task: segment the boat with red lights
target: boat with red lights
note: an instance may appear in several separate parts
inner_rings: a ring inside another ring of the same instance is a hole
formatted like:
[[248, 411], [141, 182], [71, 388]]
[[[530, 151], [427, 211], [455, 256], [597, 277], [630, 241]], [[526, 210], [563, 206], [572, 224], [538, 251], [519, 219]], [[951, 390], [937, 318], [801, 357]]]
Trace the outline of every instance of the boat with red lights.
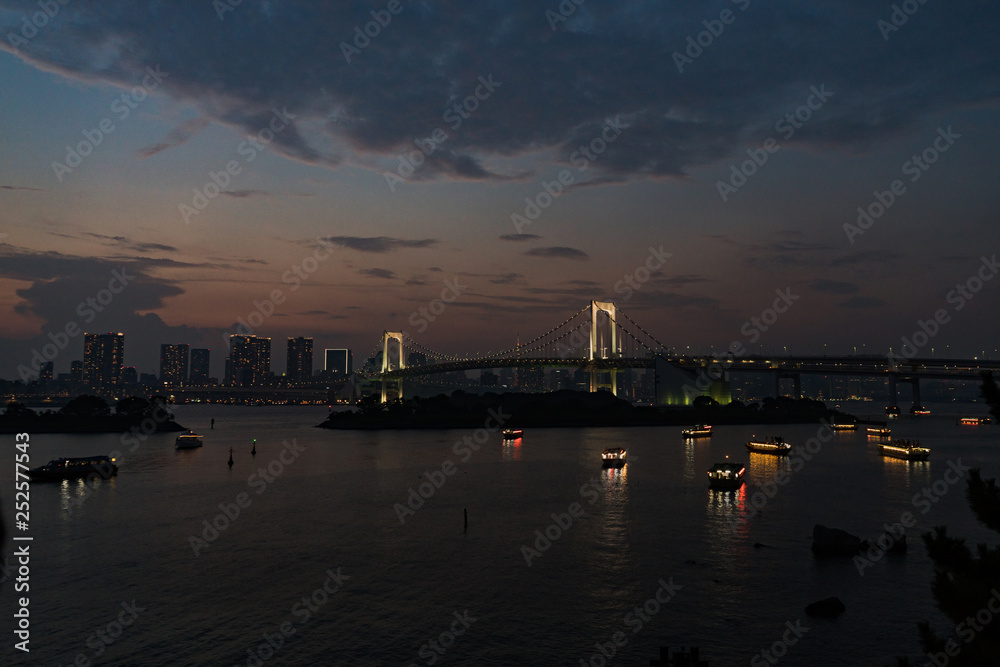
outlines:
[[745, 467], [742, 463], [721, 462], [716, 464], [708, 470], [709, 484], [710, 488], [720, 490], [728, 490], [737, 489], [744, 483]]
[[517, 428], [509, 428], [502, 431], [503, 438], [506, 440], [511, 440], [523, 437], [523, 429]]
[[682, 437], [688, 438], [712, 437], [712, 425], [703, 425], [699, 424], [691, 428], [682, 430]]
[[988, 417], [963, 417], [958, 420], [957, 425], [988, 425], [992, 423], [992, 420]]
[[856, 423], [851, 424], [835, 423], [830, 424], [830, 428], [835, 431], [852, 431], [857, 430], [858, 426]]
[[747, 450], [751, 452], [778, 455], [788, 455], [791, 449], [791, 445], [783, 440], [782, 436], [773, 436], [766, 439], [751, 438], [746, 444]]
[[626, 459], [627, 453], [625, 449], [621, 448], [608, 448], [602, 454], [602, 467], [607, 468], [622, 468], [626, 463]]
[[927, 448], [921, 447], [918, 441], [914, 440], [895, 440], [890, 444], [878, 444], [879, 452], [883, 457], [885, 457], [916, 461], [927, 461], [931, 451]]
[[868, 427], [867, 432], [869, 436], [880, 437], [889, 437], [891, 434], [891, 430], [887, 427]]

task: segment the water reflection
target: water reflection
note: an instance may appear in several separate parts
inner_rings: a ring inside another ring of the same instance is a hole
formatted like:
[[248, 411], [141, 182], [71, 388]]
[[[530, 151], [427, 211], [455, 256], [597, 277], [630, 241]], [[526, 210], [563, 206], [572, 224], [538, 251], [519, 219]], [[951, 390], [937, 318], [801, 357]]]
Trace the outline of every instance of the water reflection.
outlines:
[[748, 471], [750, 479], [756, 484], [761, 484], [774, 480], [780, 470], [787, 473], [790, 469], [789, 458], [786, 456], [778, 456], [760, 453], [750, 452], [749, 457]]
[[744, 517], [747, 507], [747, 484], [743, 483], [738, 489], [726, 490], [708, 489], [706, 515], [709, 528], [715, 534], [713, 539], [717, 541], [732, 536], [743, 538], [748, 536], [748, 524], [738, 520]]
[[502, 457], [504, 461], [517, 460], [522, 460], [522, 437], [518, 437], [514, 439], [504, 439], [502, 445]]
[[695, 440], [691, 438], [685, 438], [684, 441], [685, 453], [684, 476], [684, 481], [690, 481], [695, 479]]
[[908, 491], [923, 488], [931, 483], [931, 466], [930, 461], [915, 461], [899, 459], [888, 457], [881, 457], [883, 465], [883, 474], [890, 488], [902, 488]]
[[71, 480], [62, 480], [59, 485], [59, 492], [60, 508], [63, 512], [71, 513], [73, 507], [81, 505], [88, 496], [106, 486], [111, 489], [115, 489], [115, 477], [104, 479], [94, 475], [89, 481], [83, 478]]

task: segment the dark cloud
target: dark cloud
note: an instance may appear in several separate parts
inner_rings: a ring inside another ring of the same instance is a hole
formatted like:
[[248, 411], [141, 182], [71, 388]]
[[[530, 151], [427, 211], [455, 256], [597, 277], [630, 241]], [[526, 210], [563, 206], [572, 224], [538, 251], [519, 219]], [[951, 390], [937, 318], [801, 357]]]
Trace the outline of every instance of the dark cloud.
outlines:
[[330, 315], [329, 311], [321, 310], [307, 310], [309, 311], [304, 311], [296, 313], [296, 315], [307, 316]]
[[424, 239], [412, 240], [389, 237], [369, 237], [336, 236], [327, 237], [321, 240], [342, 247], [362, 252], [375, 253], [386, 253], [401, 248], [426, 248], [437, 244], [436, 239]]
[[816, 279], [808, 284], [809, 289], [818, 292], [839, 295], [847, 295], [856, 294], [861, 291], [859, 286], [853, 283], [836, 281], [825, 279]]
[[359, 269], [358, 274], [376, 278], [387, 279], [392, 279], [396, 278], [396, 274], [390, 270], [382, 268], [370, 268], [366, 269]]
[[522, 274], [516, 273], [507, 273], [490, 279], [491, 283], [499, 285], [506, 285], [516, 282], [524, 277]]
[[[336, 165], [349, 158], [363, 165], [413, 149], [413, 140], [441, 128], [448, 140], [415, 172], [416, 179], [437, 175], [459, 179], [510, 178], [514, 169], [495, 166], [496, 161], [547, 150], [565, 164], [576, 164], [583, 150], [593, 150], [586, 181], [599, 182], [654, 177], [684, 177], [696, 167], [741, 154], [746, 146], [776, 134], [775, 122], [804, 103], [815, 85], [834, 93], [790, 142], [808, 147], [866, 149], [879, 140], [908, 129], [934, 114], [997, 102], [999, 5], [972, 0], [922, 5], [920, 19], [910, 21], [886, 43], [876, 22], [889, 16], [889, 6], [857, 0], [816, 3], [777, 0], [739, 12], [722, 37], [679, 71], [674, 58], [719, 10], [703, 3], [587, 3], [572, 21], [551, 28], [537, 2], [529, 0], [461, 5], [451, 2], [403, 5], [404, 13], [348, 63], [339, 44], [353, 40], [353, 28], [370, 20], [370, 5], [344, 0], [326, 2], [241, 3], [220, 22], [202, 3], [142, 4], [74, 0], [17, 54], [38, 66], [85, 80], [136, 86], [152, 63], [169, 74], [156, 91], [198, 106], [201, 115], [169, 132], [163, 141], [143, 149], [144, 156], [184, 143], [207, 118], [255, 136], [278, 112], [294, 116], [289, 126], [276, 133], [269, 149], [311, 164]], [[490, 94], [455, 127], [444, 114], [476, 91], [480, 77], [490, 81]], [[1, 33], [17, 32], [21, 5], [0, 26]], [[609, 120], [621, 127], [607, 131]], [[0, 48], [14, 50], [4, 39]]]
[[523, 242], [537, 240], [542, 238], [541, 236], [534, 234], [527, 234], [523, 233], [521, 234], [507, 234], [499, 236], [499, 240], [514, 242]]
[[406, 281], [404, 285], [413, 286], [424, 286], [428, 284], [422, 277], [413, 276]]
[[554, 258], [559, 258], [579, 260], [584, 260], [590, 258], [587, 254], [580, 250], [572, 248], [560, 246], [552, 246], [548, 247], [535, 248], [522, 254], [533, 257]]
[[41, 192], [45, 190], [38, 188], [22, 186], [0, 185], [0, 190], [17, 191], [26, 191]]
[[855, 296], [837, 304], [838, 307], [853, 309], [883, 308], [889, 304], [881, 299], [876, 297], [864, 296]]
[[243, 198], [249, 198], [261, 196], [271, 196], [270, 192], [262, 190], [250, 189], [238, 189], [236, 190], [224, 190], [220, 191], [220, 194], [227, 197], [240, 199]]

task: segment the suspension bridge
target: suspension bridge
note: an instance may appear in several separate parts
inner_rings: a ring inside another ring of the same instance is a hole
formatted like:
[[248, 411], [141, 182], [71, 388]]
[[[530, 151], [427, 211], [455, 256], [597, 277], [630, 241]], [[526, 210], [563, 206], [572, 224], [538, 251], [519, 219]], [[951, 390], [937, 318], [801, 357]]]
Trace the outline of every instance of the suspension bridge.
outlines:
[[[607, 390], [618, 395], [618, 372], [628, 369], [655, 369], [657, 373], [657, 402], [688, 404], [692, 398], [689, 387], [707, 395], [711, 383], [728, 380], [735, 373], [766, 373], [773, 376], [775, 397], [783, 395], [781, 385], [783, 379], [793, 379], [793, 397], [801, 397], [800, 381], [803, 374], [868, 376], [885, 378], [893, 397], [897, 383], [909, 383], [913, 389], [914, 405], [920, 405], [920, 379], [959, 380], [978, 380], [983, 372], [1000, 372], [1000, 361], [914, 358], [900, 363], [886, 355], [802, 357], [785, 357], [749, 355], [739, 358], [686, 357], [678, 355], [642, 327], [612, 302], [592, 301], [564, 321], [542, 334], [511, 348], [461, 356], [435, 351], [416, 341], [405, 331], [384, 331], [369, 357], [377, 362], [357, 374], [363, 379], [381, 382], [381, 398], [383, 402], [403, 396], [403, 380], [434, 374], [503, 368], [574, 368], [590, 372], [590, 391]], [[414, 352], [422, 363], [407, 363]]]
[[[407, 332], [385, 331], [369, 358], [382, 360], [379, 368], [370, 368], [362, 375], [368, 379], [382, 381], [381, 394], [383, 403], [393, 397], [402, 398], [402, 380], [432, 374], [497, 368], [562, 367], [581, 368], [590, 373], [590, 391], [605, 389], [617, 394], [617, 371], [630, 368], [653, 368], [657, 356], [666, 358], [666, 347], [612, 302], [591, 301], [588, 305], [548, 331], [512, 348], [460, 356], [434, 351], [417, 342]], [[406, 364], [413, 352], [429, 362], [425, 364]]]

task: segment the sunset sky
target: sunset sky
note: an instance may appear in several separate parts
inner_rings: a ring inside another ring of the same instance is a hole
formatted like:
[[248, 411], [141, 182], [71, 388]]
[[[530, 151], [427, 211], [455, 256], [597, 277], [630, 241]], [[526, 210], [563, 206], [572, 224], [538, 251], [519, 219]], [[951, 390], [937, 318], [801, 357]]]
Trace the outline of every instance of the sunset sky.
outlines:
[[[740, 0], [653, 2], [426, 2], [398, 0], [307, 2], [0, 2], [0, 377], [8, 379], [68, 323], [88, 332], [125, 332], [127, 365], [155, 373], [161, 342], [212, 348], [213, 375], [222, 373], [223, 336], [278, 294], [281, 302], [255, 331], [273, 338], [273, 371], [284, 372], [285, 336], [313, 336], [316, 348], [351, 347], [359, 364], [386, 330], [403, 330], [431, 349], [460, 353], [502, 347], [550, 329], [593, 299], [613, 301], [665, 344], [702, 351], [738, 340], [772, 353], [886, 353], [941, 308], [950, 316], [923, 354], [997, 357], [1000, 187], [1000, 6], [987, 0], [904, 2], [911, 15], [887, 2]], [[799, 299], [755, 342], [740, 332], [787, 288]], [[410, 315], [442, 295], [446, 280], [465, 287], [440, 316], [419, 333]], [[635, 290], [622, 285], [660, 247], [672, 256]], [[57, 374], [83, 355], [82, 333], [54, 358]], [[126, 282], [98, 312], [86, 300], [106, 298], [115, 270]], [[856, 230], [859, 206], [877, 213], [892, 198], [884, 213]], [[971, 279], [978, 292], [951, 292]]]

